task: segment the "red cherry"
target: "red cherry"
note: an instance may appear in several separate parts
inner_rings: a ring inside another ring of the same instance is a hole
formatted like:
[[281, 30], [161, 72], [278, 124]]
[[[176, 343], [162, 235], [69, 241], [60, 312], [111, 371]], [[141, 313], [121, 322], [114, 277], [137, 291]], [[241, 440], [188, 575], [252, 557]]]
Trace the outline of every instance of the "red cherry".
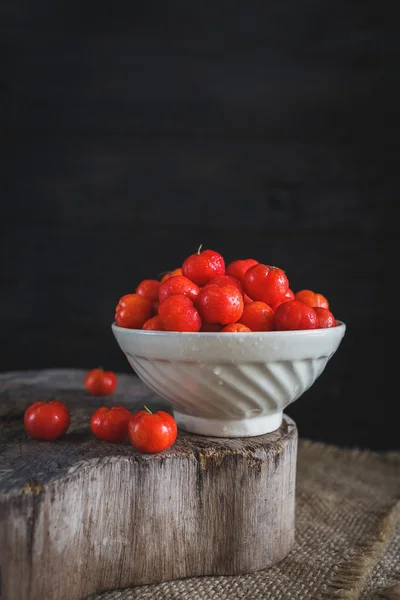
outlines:
[[90, 421], [90, 428], [93, 434], [100, 439], [110, 442], [123, 442], [128, 436], [128, 424], [132, 418], [132, 414], [126, 407], [119, 405], [114, 405], [109, 408], [104, 406], [98, 408], [92, 415]]
[[202, 324], [199, 312], [194, 306], [191, 300], [186, 295], [171, 295], [162, 302], [159, 307], [159, 315], [165, 331], [198, 332]]
[[219, 323], [223, 325], [239, 321], [243, 312], [244, 304], [242, 295], [238, 289], [232, 286], [225, 286], [221, 287], [215, 286], [205, 286], [201, 291], [196, 302], [196, 306], [203, 321], [209, 323]]
[[112, 371], [106, 371], [101, 368], [94, 368], [87, 372], [84, 379], [84, 385], [87, 392], [96, 396], [106, 396], [111, 394], [115, 391], [117, 384], [117, 375]]
[[278, 331], [291, 330], [299, 330], [314, 329], [318, 328], [318, 319], [315, 310], [300, 301], [293, 300], [282, 303], [278, 306], [274, 314], [274, 329]]
[[313, 308], [317, 315], [318, 323], [318, 328], [327, 328], [332, 327], [336, 325], [336, 320], [332, 312], [326, 308], [317, 306]]
[[234, 277], [238, 279], [242, 284], [245, 274], [250, 267], [259, 263], [254, 259], [249, 258], [249, 259], [236, 260], [232, 262], [227, 266], [226, 270], [226, 274]]
[[127, 294], [121, 297], [115, 309], [115, 321], [118, 326], [128, 328], [137, 329], [141, 329], [145, 321], [151, 317], [153, 307], [151, 301], [139, 294], [133, 293], [135, 294]]
[[199, 286], [203, 286], [214, 277], [225, 274], [225, 261], [221, 254], [212, 250], [208, 250], [200, 251], [200, 247], [198, 252], [186, 258], [182, 266], [182, 274]]
[[244, 307], [243, 313], [241, 317], [241, 322], [253, 331], [273, 331], [274, 310], [267, 304], [260, 301], [256, 301], [246, 304]]
[[320, 294], [308, 289], [303, 289], [295, 293], [295, 299], [303, 302], [309, 306], [314, 308], [317, 306], [329, 309], [329, 303], [327, 299], [324, 295]]
[[142, 328], [144, 330], [163, 331], [164, 329], [163, 323], [158, 315], [156, 315], [147, 320], [143, 325]]
[[280, 268], [262, 264], [258, 264], [249, 268], [245, 275], [243, 284], [246, 294], [255, 301], [261, 301], [270, 305], [275, 304], [281, 300], [285, 295], [289, 287], [289, 281], [284, 271]]
[[271, 304], [271, 308], [275, 311], [278, 306], [283, 302], [285, 302], [289, 300], [293, 300], [295, 299], [295, 295], [293, 291], [289, 288], [286, 293], [284, 297], [276, 303], [275, 302], [272, 306]]
[[228, 285], [230, 285], [236, 288], [243, 294], [243, 287], [240, 281], [235, 277], [227, 275], [221, 275], [223, 276], [218, 276], [211, 279], [206, 285], [206, 286], [211, 285], [217, 285], [218, 287], [222, 287]]
[[164, 301], [168, 296], [175, 295], [184, 295], [194, 302], [200, 292], [200, 288], [188, 278], [182, 275], [177, 275], [166, 279], [160, 286], [159, 293], [159, 299], [160, 303]]
[[175, 269], [169, 272], [165, 273], [164, 274], [161, 279], [161, 283], [162, 283], [169, 278], [173, 276], [180, 275], [182, 275], [182, 270], [179, 266], [179, 268], [175, 268]]
[[222, 328], [221, 332], [238, 332], [240, 333], [245, 332], [249, 332], [253, 331], [242, 323], [231, 323]]
[[135, 291], [137, 295], [138, 294], [146, 298], [152, 302], [158, 301], [158, 297], [160, 285], [160, 283], [158, 280], [146, 279], [140, 282]]
[[175, 442], [177, 435], [177, 425], [175, 420], [172, 415], [164, 411], [159, 411], [152, 413], [146, 406], [145, 409], [133, 414], [128, 425], [128, 434], [131, 444], [139, 451], [145, 453], [158, 453], [168, 448]]
[[70, 424], [70, 413], [68, 408], [63, 402], [56, 400], [51, 400], [47, 402], [40, 400], [31, 404], [26, 410], [24, 414], [24, 425], [27, 434], [34, 439], [45, 441], [53, 441], [64, 435], [68, 429]]

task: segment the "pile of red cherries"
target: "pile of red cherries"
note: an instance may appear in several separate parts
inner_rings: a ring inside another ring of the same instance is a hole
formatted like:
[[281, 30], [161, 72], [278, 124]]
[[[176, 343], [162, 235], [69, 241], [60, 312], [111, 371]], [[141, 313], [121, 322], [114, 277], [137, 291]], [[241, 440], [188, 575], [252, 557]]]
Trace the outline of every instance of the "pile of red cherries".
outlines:
[[204, 250], [200, 247], [197, 252], [188, 256], [179, 267], [165, 274], [159, 279], [145, 279], [139, 283], [134, 291], [121, 297], [115, 309], [115, 325], [126, 328], [159, 331], [192, 332], [247, 332], [301, 330], [333, 327], [338, 325], [325, 296], [310, 289], [292, 290], [286, 272], [279, 267], [261, 263], [253, 258], [235, 260], [227, 265], [221, 253], [208, 249]]

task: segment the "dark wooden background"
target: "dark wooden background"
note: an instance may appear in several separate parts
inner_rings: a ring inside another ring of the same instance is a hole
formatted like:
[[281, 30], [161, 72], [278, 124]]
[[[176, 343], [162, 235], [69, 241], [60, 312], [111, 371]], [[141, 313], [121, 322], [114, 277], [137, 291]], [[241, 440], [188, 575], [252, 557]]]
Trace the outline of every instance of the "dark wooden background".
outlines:
[[11, 0], [1, 3], [4, 87], [2, 99], [4, 159], [1, 216], [1, 371], [51, 367], [103, 367], [128, 372], [129, 366], [111, 334], [110, 326], [118, 299], [143, 279], [177, 266], [200, 245], [220, 251], [228, 261], [249, 256], [285, 268], [293, 290], [308, 287], [327, 295], [336, 317], [347, 323], [347, 333], [339, 350], [315, 385], [287, 411], [297, 422], [301, 435], [340, 444], [388, 448], [399, 447], [399, 434], [393, 417], [398, 398], [393, 396], [386, 335], [391, 326], [385, 312], [388, 298], [396, 297], [388, 267], [389, 245], [396, 240], [397, 222], [389, 216], [399, 191], [398, 158], [399, 63], [396, 20], [382, 2], [312, 1], [254, 2], [119, 2], [106, 6], [87, 1], [18, 3]]

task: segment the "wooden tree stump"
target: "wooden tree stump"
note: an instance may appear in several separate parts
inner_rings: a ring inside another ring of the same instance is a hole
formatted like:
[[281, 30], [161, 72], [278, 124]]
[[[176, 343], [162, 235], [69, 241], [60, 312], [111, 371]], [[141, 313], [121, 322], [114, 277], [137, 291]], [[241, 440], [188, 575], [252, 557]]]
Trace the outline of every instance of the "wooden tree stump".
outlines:
[[[83, 371], [43, 371], [0, 375], [0, 558], [2, 589], [0, 595], [1, 600], [80, 600], [92, 592], [192, 576], [246, 573], [268, 567], [283, 559], [293, 547], [297, 432], [294, 422], [285, 415], [281, 429], [265, 436], [236, 439], [208, 438], [180, 432], [173, 447], [163, 453], [152, 455], [137, 453], [129, 443], [111, 444], [99, 441], [90, 432], [89, 419], [96, 406], [121, 402], [132, 410], [141, 409], [144, 403], [155, 409], [165, 405], [133, 375], [120, 375], [117, 393], [110, 399], [92, 398], [83, 390]], [[65, 437], [55, 442], [39, 442], [29, 439], [23, 431], [23, 410], [34, 400], [53, 397], [66, 402], [71, 411], [71, 427]]]

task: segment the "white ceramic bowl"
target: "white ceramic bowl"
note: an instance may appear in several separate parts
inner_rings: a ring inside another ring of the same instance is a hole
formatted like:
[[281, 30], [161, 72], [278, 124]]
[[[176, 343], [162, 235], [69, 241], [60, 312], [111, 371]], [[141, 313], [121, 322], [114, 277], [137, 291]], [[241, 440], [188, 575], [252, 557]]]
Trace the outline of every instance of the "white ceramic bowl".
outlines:
[[336, 327], [312, 330], [240, 333], [191, 333], [146, 331], [122, 328], [113, 323], [112, 330], [117, 341], [137, 375], [154, 391], [170, 403], [178, 428], [197, 434], [221, 437], [247, 437], [261, 435], [278, 429], [282, 421], [283, 409], [302, 395], [322, 373], [327, 363], [337, 349], [345, 333], [345, 324], [341, 322]]

